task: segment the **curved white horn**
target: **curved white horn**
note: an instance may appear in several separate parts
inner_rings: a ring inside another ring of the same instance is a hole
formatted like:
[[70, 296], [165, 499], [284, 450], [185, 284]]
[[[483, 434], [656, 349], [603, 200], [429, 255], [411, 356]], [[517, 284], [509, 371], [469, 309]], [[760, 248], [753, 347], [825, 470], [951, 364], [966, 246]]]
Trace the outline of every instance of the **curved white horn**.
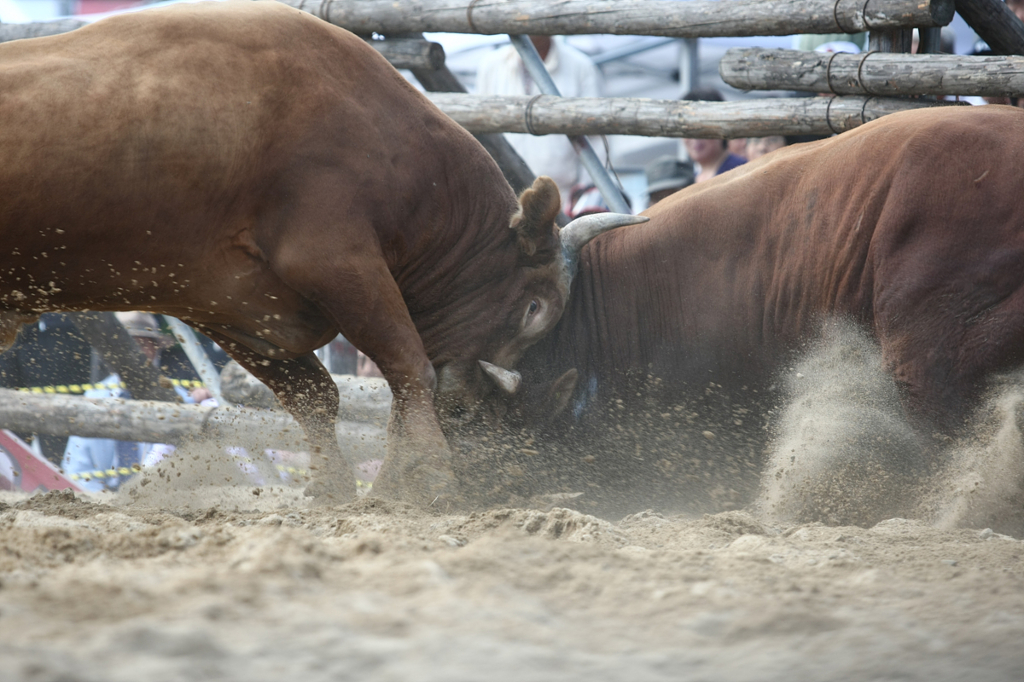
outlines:
[[559, 238], [562, 246], [563, 266], [563, 274], [567, 287], [575, 273], [580, 251], [585, 244], [602, 233], [615, 228], [647, 222], [649, 217], [614, 213], [597, 213], [583, 216], [572, 221], [559, 231]]
[[513, 370], [508, 370], [482, 360], [478, 360], [479, 364], [485, 372], [496, 384], [500, 388], [506, 393], [510, 395], [515, 394], [521, 382], [521, 375], [517, 372]]

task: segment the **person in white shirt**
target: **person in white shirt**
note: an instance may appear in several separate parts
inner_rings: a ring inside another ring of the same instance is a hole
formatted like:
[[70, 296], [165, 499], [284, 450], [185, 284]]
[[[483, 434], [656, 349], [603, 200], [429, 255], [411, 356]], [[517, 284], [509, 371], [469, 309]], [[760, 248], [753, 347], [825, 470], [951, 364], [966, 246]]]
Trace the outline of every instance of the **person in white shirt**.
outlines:
[[[569, 199], [572, 187], [579, 182], [589, 181], [568, 138], [561, 135], [538, 136], [507, 133], [505, 137], [534, 173], [551, 177], [558, 185], [564, 206]], [[600, 72], [587, 55], [565, 43], [561, 37], [541, 36], [529, 36], [563, 97], [597, 97], [601, 96], [602, 80]], [[477, 94], [515, 96], [540, 94], [540, 90], [526, 71], [524, 64], [513, 46], [507, 45], [493, 51], [483, 58], [478, 66], [476, 88]]]

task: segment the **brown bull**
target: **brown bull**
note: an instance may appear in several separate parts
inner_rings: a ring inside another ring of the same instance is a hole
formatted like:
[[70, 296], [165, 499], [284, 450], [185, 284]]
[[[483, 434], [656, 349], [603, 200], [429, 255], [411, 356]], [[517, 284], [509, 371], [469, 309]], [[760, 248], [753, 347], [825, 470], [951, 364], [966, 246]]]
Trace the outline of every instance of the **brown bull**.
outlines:
[[553, 183], [543, 178], [518, 202], [494, 162], [472, 137], [437, 110], [360, 38], [277, 2], [182, 6], [115, 17], [65, 35], [0, 45], [0, 317], [0, 330], [9, 346], [21, 324], [48, 310], [145, 310], [178, 316], [219, 342], [238, 362], [271, 387], [336, 471], [342, 500], [354, 494], [354, 479], [341, 462], [333, 429], [338, 397], [332, 381], [311, 352], [341, 332], [378, 364], [397, 398], [389, 427], [389, 454], [378, 488], [428, 503], [451, 490], [449, 454], [434, 399], [446, 414], [459, 415], [498, 369], [479, 360], [507, 366], [559, 319], [567, 288], [554, 218], [559, 202]]
[[[989, 375], [1024, 363], [1024, 111], [1010, 107], [940, 108], [892, 115], [831, 139], [782, 149], [707, 183], [684, 189], [647, 211], [650, 223], [607, 233], [584, 248], [565, 312], [551, 334], [527, 351], [519, 364], [526, 382], [522, 390], [545, 388], [548, 402], [532, 393], [525, 408], [534, 408], [533, 425], [559, 408], [573, 407], [555, 430], [578, 439], [569, 450], [576, 462], [599, 442], [586, 438], [585, 423], [606, 422], [617, 414], [632, 413], [632, 422], [613, 421], [607, 432], [677, 420], [672, 406], [726, 399], [727, 404], [771, 408], [773, 401], [760, 399], [794, 355], [818, 334], [823, 317], [844, 317], [869, 330], [899, 388], [906, 412], [921, 434], [954, 433], [975, 405]], [[727, 424], [755, 421], [745, 409], [730, 415]], [[619, 444], [616, 456], [627, 458], [644, 454]], [[530, 382], [562, 377], [549, 387]]]

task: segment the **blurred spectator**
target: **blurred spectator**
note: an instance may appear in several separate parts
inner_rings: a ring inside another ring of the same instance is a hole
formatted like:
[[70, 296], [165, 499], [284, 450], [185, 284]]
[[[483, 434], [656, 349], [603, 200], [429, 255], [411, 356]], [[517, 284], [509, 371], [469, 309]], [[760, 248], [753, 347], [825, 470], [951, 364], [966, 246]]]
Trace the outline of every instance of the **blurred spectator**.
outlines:
[[[123, 467], [130, 468], [139, 466], [153, 444], [73, 436], [68, 439], [62, 462], [62, 468], [66, 474], [86, 475], [88, 479], [77, 479], [77, 483], [87, 490], [97, 492], [107, 489], [117, 489], [122, 479], [116, 476], [89, 477], [89, 472], [106, 471]], [[152, 365], [159, 367], [161, 351], [174, 344], [174, 339], [168, 334], [163, 333], [155, 316], [142, 312], [120, 312], [116, 315]], [[85, 392], [85, 398], [132, 398], [127, 390], [120, 386], [120, 377], [115, 372], [100, 382], [104, 387], [91, 389]], [[193, 402], [186, 390], [175, 386], [176, 391], [185, 402]]]
[[[181, 345], [176, 342], [173, 345], [162, 350], [160, 355], [159, 368], [161, 374], [171, 379], [194, 381], [200, 381], [201, 378]], [[231, 360], [226, 352], [216, 343], [198, 331], [193, 330], [197, 340], [218, 372]], [[162, 315], [159, 319], [162, 332], [174, 337]]]
[[787, 145], [785, 136], [768, 136], [759, 138], [749, 138], [747, 146], [747, 156], [748, 160], [752, 161], [770, 152], [783, 147]]
[[[61, 313], [43, 313], [36, 324], [26, 324], [21, 328], [14, 346], [0, 356], [0, 386], [7, 388], [51, 387], [88, 384], [91, 380], [91, 347], [80, 334], [71, 317]], [[35, 436], [45, 458], [59, 466], [67, 441], [67, 437], [44, 435]], [[25, 441], [29, 440], [28, 434], [19, 434]]]
[[749, 160], [747, 150], [748, 138], [735, 138], [727, 140], [727, 148], [730, 154]]
[[1022, 21], [1024, 21], [1024, 0], [1006, 0], [1007, 7]]
[[[566, 136], [538, 136], [508, 133], [505, 137], [535, 174], [550, 176], [559, 187], [564, 208], [568, 214], [568, 201], [572, 187], [585, 179], [585, 173], [571, 144]], [[602, 88], [600, 71], [585, 54], [565, 43], [560, 37], [542, 36], [529, 36], [562, 95], [568, 97], [600, 97]], [[537, 95], [541, 92], [527, 72], [522, 60], [512, 45], [507, 45], [491, 52], [482, 59], [478, 68], [476, 86], [479, 95]]]
[[[696, 183], [703, 182], [745, 163], [746, 159], [729, 152], [726, 139], [683, 138], [682, 142], [688, 157], [697, 167]], [[680, 98], [685, 101], [725, 101], [719, 90], [710, 88], [705, 89], [695, 89]]]
[[674, 156], [667, 155], [658, 158], [646, 165], [645, 171], [649, 201], [648, 206], [652, 206], [677, 191], [694, 183], [696, 178], [692, 161], [680, 160]]
[[752, 150], [751, 160], [786, 146], [826, 139], [833, 135], [812, 135], [807, 135], [772, 136], [761, 138], [750, 138], [748, 145], [748, 149]]

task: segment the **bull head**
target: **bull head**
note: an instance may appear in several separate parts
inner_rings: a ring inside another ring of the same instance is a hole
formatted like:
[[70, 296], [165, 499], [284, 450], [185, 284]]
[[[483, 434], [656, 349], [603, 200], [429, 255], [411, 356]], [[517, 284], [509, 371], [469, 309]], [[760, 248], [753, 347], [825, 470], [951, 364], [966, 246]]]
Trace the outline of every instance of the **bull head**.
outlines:
[[[521, 255], [529, 265], [556, 267], [562, 300], [555, 313], [537, 321], [536, 330], [526, 330], [524, 337], [532, 344], [554, 326], [569, 295], [572, 279], [576, 272], [581, 250], [590, 240], [611, 229], [646, 222], [649, 217], [609, 213], [592, 214], [578, 218], [559, 230], [555, 227], [555, 220], [560, 208], [560, 197], [556, 184], [549, 178], [541, 176], [519, 197], [520, 209], [512, 218], [510, 226], [517, 234]], [[480, 365], [484, 372], [504, 394], [511, 395], [518, 389], [520, 378], [518, 373], [481, 360]]]

